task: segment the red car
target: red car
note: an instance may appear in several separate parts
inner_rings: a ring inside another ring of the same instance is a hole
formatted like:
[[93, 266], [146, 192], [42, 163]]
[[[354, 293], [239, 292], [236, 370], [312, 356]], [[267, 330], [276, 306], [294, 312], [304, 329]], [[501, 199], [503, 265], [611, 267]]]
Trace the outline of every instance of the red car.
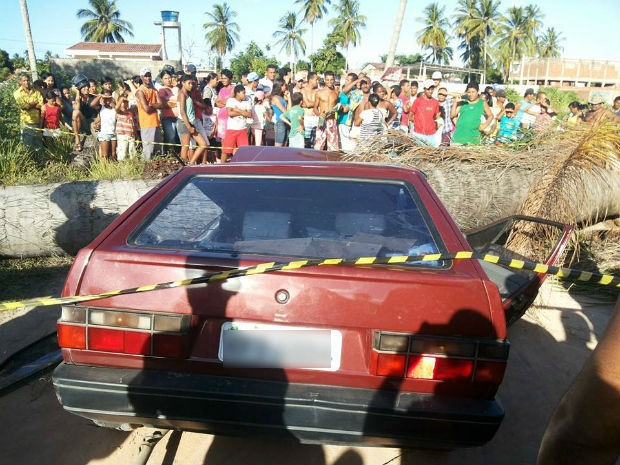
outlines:
[[[285, 437], [304, 442], [337, 443], [415, 447], [453, 447], [481, 445], [492, 438], [505, 414], [495, 395], [503, 377], [510, 347], [506, 337], [506, 311], [516, 315], [526, 310], [543, 277], [473, 260], [395, 261], [391, 264], [328, 265], [299, 268], [294, 264], [308, 258], [394, 257], [473, 250], [420, 171], [400, 167], [327, 161], [257, 162], [187, 167], [168, 177], [115, 220], [98, 238], [77, 254], [62, 295], [81, 295], [197, 277], [272, 262], [293, 263], [284, 270], [269, 272], [254, 271], [224, 281], [100, 299], [83, 304], [64, 306], [57, 330], [64, 361], [54, 372], [54, 386], [64, 409], [106, 426], [125, 428], [143, 425], [221, 434], [246, 434]], [[511, 223], [504, 222], [474, 233], [477, 249], [499, 250]], [[569, 231], [556, 223], [559, 238], [547, 262], [556, 260]]]

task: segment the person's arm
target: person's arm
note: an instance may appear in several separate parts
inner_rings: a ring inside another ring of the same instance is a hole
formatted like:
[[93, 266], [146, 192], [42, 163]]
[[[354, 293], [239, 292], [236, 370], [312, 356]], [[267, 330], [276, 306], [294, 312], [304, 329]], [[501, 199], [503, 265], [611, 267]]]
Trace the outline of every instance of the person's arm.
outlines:
[[483, 100], [484, 110], [484, 114], [486, 118], [485, 122], [480, 124], [478, 128], [480, 132], [481, 131], [484, 131], [491, 123], [494, 119], [494, 116], [490, 108], [485, 100]]
[[316, 116], [321, 116], [320, 109], [319, 110], [321, 99], [320, 92], [317, 92], [315, 96], [314, 106], [313, 107], [313, 111]]
[[362, 123], [361, 112], [363, 111], [357, 111], [361, 109], [361, 105], [358, 105], [358, 106], [354, 112], [354, 118], [353, 125], [356, 126], [360, 126]]
[[620, 455], [620, 297], [615, 306], [615, 312], [600, 342], [558, 405], [550, 420], [543, 437], [537, 460], [538, 465], [571, 464], [595, 465], [616, 463]]
[[456, 100], [452, 106], [450, 114], [451, 119], [454, 120], [459, 117], [460, 109], [460, 103], [464, 101], [463, 100], [459, 98], [460, 99]]
[[281, 115], [280, 120], [290, 127], [291, 126], [291, 122], [289, 120], [289, 112], [286, 112]]
[[272, 96], [271, 100], [271, 104], [277, 106], [283, 114], [284, 113], [287, 111], [287, 108], [283, 106], [283, 105], [279, 99], [278, 100], [277, 96]]
[[386, 122], [388, 126], [394, 121], [397, 115], [397, 112], [394, 106], [391, 102], [387, 101], [386, 100], [387, 106], [388, 114]]
[[90, 107], [94, 108], [98, 108], [100, 107], [99, 103], [101, 99], [102, 95], [103, 94], [97, 94], [95, 98], [90, 102]]

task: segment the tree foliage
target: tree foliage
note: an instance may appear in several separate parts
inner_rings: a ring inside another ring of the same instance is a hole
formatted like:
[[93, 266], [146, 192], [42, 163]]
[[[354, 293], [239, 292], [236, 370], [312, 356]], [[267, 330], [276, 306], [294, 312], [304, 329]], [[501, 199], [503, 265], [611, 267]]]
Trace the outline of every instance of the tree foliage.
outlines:
[[340, 40], [339, 45], [348, 51], [350, 45], [357, 46], [361, 41], [361, 35], [360, 30], [366, 27], [367, 17], [360, 13], [360, 5], [358, 0], [340, 0], [340, 2], [336, 7], [338, 16], [329, 20], [329, 25], [333, 27], [333, 31]]
[[206, 32], [205, 37], [209, 45], [211, 50], [216, 52], [221, 58], [228, 52], [232, 50], [239, 39], [239, 25], [233, 20], [237, 15], [236, 11], [231, 10], [227, 3], [213, 5], [213, 11], [205, 13], [210, 20], [202, 25]]
[[333, 32], [327, 35], [322, 47], [309, 57], [312, 63], [314, 71], [319, 73], [323, 73], [328, 70], [338, 73], [346, 69], [346, 59], [337, 49], [337, 45], [341, 44], [343, 39], [337, 32]]
[[445, 7], [439, 7], [438, 3], [430, 3], [424, 10], [425, 17], [417, 19], [424, 23], [425, 27], [419, 31], [418, 42], [422, 47], [428, 50], [427, 60], [430, 59], [432, 63], [439, 63], [437, 64], [448, 63], [452, 58], [452, 48], [447, 45], [450, 39], [448, 30], [450, 23], [447, 17], [444, 16], [445, 11]]
[[266, 69], [267, 65], [271, 63], [279, 65], [275, 57], [267, 56], [259, 46], [255, 42], [251, 42], [245, 50], [235, 55], [235, 57], [230, 60], [230, 69], [236, 79], [240, 79], [242, 73], [253, 72], [263, 75]]
[[276, 45], [281, 45], [281, 51], [286, 51], [290, 58], [291, 69], [296, 62], [299, 55], [303, 55], [306, 49], [306, 45], [302, 36], [306, 31], [297, 21], [297, 14], [292, 11], [288, 11], [279, 21], [279, 29], [273, 33], [273, 37], [277, 39]]
[[125, 42], [123, 35], [127, 35], [133, 38], [133, 26], [128, 22], [120, 19], [120, 12], [116, 5], [116, 0], [89, 0], [92, 9], [79, 9], [76, 14], [77, 18], [86, 20], [80, 31], [84, 41], [105, 42], [113, 43], [118, 42], [122, 43]]

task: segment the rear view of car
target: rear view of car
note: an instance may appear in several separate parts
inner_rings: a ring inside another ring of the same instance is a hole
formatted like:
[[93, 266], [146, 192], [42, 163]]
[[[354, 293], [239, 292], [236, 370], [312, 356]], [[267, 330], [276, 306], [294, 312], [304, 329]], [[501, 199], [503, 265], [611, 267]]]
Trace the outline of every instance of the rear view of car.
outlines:
[[[503, 377], [509, 348], [500, 293], [475, 260], [442, 260], [441, 255], [470, 247], [420, 172], [402, 168], [339, 163], [303, 163], [246, 163], [185, 168], [138, 201], [77, 256], [62, 293], [66, 295], [97, 294], [105, 291], [172, 282], [163, 289], [99, 299], [84, 305], [65, 305], [57, 328], [65, 362], [55, 370], [54, 383], [63, 408], [103, 425], [123, 428], [144, 425], [226, 434], [281, 435], [298, 441], [401, 446], [447, 447], [480, 445], [492, 438], [504, 415], [494, 396]], [[184, 286], [183, 282], [210, 275], [218, 278], [207, 284]], [[320, 261], [319, 266], [305, 267], [307, 259]], [[225, 279], [241, 268], [242, 276]], [[355, 266], [340, 263], [357, 258]], [[276, 264], [284, 264], [276, 271], [268, 271]], [[425, 254], [424, 260], [406, 258]]]

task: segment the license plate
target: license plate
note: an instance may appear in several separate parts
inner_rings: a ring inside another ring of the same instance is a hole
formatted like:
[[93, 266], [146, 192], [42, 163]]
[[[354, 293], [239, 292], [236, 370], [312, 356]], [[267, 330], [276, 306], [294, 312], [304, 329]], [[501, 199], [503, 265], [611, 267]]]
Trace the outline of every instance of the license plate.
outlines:
[[218, 357], [226, 366], [252, 368], [286, 368], [315, 369], [333, 371], [338, 370], [340, 365], [342, 338], [341, 333], [335, 330], [260, 324], [244, 322], [225, 322], [222, 326]]

